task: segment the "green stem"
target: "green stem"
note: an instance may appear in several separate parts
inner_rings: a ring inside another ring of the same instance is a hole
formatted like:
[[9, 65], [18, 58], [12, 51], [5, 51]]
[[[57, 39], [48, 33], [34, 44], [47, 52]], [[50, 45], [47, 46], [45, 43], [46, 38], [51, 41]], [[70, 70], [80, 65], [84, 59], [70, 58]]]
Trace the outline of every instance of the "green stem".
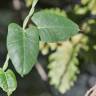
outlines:
[[9, 56], [7, 55], [6, 61], [5, 62], [3, 66], [3, 70], [5, 71], [8, 67]]
[[36, 3], [37, 5], [38, 0], [33, 0], [32, 7], [28, 15], [25, 19], [23, 23], [23, 29], [24, 31], [26, 27], [29, 20], [33, 14], [35, 9]]
[[7, 93], [7, 96], [11, 96], [10, 93]]

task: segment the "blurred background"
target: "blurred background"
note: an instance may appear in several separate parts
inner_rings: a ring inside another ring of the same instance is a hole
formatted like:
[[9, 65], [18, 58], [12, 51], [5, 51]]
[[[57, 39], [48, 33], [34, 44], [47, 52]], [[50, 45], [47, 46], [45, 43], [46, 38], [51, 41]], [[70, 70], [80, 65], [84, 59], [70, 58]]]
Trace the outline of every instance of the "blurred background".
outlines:
[[[77, 35], [64, 42], [52, 43], [48, 43], [40, 42], [40, 52], [38, 58], [38, 63], [33, 69], [30, 73], [30, 74], [22, 78], [18, 75], [14, 69], [14, 68], [10, 61], [10, 63], [9, 67], [14, 70], [15, 73], [17, 78], [18, 86], [17, 90], [16, 90], [12, 96], [84, 96], [84, 95], [89, 88], [96, 84], [96, 0], [39, 0], [35, 11], [44, 10], [48, 10], [69, 18], [75, 22], [80, 26], [80, 30], [81, 30]], [[32, 2], [32, 0], [1, 0], [0, 3], [0, 67], [2, 67], [6, 58], [7, 50], [6, 46], [7, 30], [9, 23], [10, 23], [14, 22], [20, 24], [22, 27], [22, 23], [27, 14], [30, 9]], [[6, 95], [0, 88], [0, 96], [6, 96]]]

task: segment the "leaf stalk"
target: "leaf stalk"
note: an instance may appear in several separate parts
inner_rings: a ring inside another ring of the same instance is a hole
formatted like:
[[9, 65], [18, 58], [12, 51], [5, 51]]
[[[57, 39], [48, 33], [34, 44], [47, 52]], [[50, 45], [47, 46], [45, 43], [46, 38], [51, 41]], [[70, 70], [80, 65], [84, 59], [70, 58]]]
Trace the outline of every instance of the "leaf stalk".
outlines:
[[3, 70], [5, 71], [8, 67], [8, 65], [9, 57], [7, 53], [7, 57], [5, 62], [3, 66]]
[[35, 9], [36, 3], [37, 5], [38, 0], [33, 0], [32, 6], [30, 11], [29, 12], [29, 13], [25, 19], [23, 23], [23, 29], [24, 31], [27, 25], [29, 20], [33, 14]]

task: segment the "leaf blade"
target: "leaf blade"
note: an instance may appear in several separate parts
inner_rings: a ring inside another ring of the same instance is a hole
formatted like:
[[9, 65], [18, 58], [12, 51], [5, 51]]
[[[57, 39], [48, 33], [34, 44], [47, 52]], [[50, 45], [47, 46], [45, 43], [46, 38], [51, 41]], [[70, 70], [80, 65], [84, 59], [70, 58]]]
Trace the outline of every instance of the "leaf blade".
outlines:
[[1, 69], [0, 70], [0, 86], [3, 90], [3, 91], [7, 92], [8, 96], [10, 96], [13, 92], [14, 91], [15, 91], [17, 87], [17, 83], [16, 78], [14, 74], [11, 70], [9, 70], [5, 72]]
[[78, 25], [74, 23], [74, 22], [63, 16], [61, 16], [57, 14], [51, 12], [47, 10], [47, 11], [46, 10], [38, 12], [33, 15], [32, 20], [37, 26], [39, 30], [39, 34], [41, 38], [42, 41], [48, 42], [52, 42], [63, 41], [68, 39], [72, 36], [76, 34], [79, 30], [79, 29]]
[[10, 96], [11, 95], [13, 91], [15, 91], [17, 87], [17, 83], [16, 78], [14, 74], [11, 70], [7, 70], [9, 71], [6, 71], [5, 75], [6, 74], [8, 89], [8, 93], [7, 91], [8, 96]]
[[64, 94], [64, 93], [70, 89], [73, 85], [77, 78], [77, 75], [79, 71], [78, 70], [78, 66], [77, 66], [79, 63], [77, 57], [77, 53], [79, 50], [77, 46], [76, 47], [69, 41], [64, 42], [61, 46], [58, 47], [56, 52], [52, 53], [49, 57], [49, 63], [48, 67], [49, 71], [48, 75], [50, 79], [50, 83], [52, 86], [53, 84], [55, 88], [58, 89], [59, 92]]
[[23, 30], [19, 25], [12, 23], [14, 24], [9, 25], [8, 36], [7, 41], [8, 53], [16, 70], [21, 76], [28, 74], [31, 70], [34, 64], [36, 63], [37, 57], [39, 50], [39, 37], [37, 29], [34, 27], [33, 26], [29, 28], [24, 31]]

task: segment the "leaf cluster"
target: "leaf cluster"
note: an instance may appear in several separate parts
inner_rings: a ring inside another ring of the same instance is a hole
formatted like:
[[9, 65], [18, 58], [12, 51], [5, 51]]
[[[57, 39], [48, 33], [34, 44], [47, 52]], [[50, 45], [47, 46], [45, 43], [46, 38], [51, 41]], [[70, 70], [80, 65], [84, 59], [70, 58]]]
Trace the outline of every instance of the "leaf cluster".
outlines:
[[[6, 92], [7, 92], [8, 96], [12, 94], [12, 92], [16, 89], [17, 85], [15, 77], [13, 74], [13, 72], [9, 70], [8, 71], [4, 71], [8, 68], [8, 63], [9, 59], [11, 60], [13, 65], [15, 69], [22, 77], [30, 72], [37, 61], [37, 57], [39, 52], [39, 41], [43, 41], [49, 43], [47, 42], [51, 43], [64, 41], [68, 39], [74, 35], [78, 33], [79, 29], [79, 26], [75, 23], [66, 17], [65, 17], [62, 15], [60, 15], [56, 12], [45, 10], [44, 10], [34, 13], [35, 7], [36, 4], [38, 0], [34, 0], [32, 6], [32, 7], [28, 15], [25, 19], [22, 27], [19, 25], [15, 23], [13, 23], [9, 24], [8, 29], [7, 43], [8, 55], [9, 58], [7, 58], [3, 67], [4, 70], [1, 69], [0, 80], [1, 80], [0, 82], [2, 83], [0, 87]], [[30, 24], [26, 29], [26, 27], [30, 18], [31, 20], [34, 24]], [[11, 83], [13, 84], [10, 84]]]

